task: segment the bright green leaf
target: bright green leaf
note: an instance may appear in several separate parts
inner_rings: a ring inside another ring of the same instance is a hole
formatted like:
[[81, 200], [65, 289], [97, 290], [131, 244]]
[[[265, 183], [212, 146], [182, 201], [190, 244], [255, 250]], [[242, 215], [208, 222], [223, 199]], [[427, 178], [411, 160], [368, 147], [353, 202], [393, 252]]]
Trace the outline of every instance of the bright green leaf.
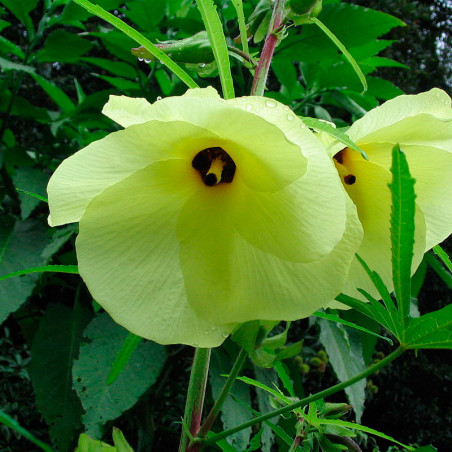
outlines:
[[234, 97], [234, 89], [230, 66], [229, 56], [222, 25], [215, 6], [212, 0], [197, 0], [197, 5], [202, 17], [212, 48], [218, 68], [223, 91], [223, 96], [226, 100]]

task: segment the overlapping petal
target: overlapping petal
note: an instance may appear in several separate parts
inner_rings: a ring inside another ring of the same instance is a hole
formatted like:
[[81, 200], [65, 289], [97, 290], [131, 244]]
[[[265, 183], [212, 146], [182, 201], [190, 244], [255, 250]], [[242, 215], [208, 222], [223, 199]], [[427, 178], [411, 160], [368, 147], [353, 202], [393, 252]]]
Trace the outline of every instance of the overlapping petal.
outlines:
[[[116, 321], [137, 335], [163, 343], [184, 343], [204, 347], [219, 345], [233, 328], [226, 325], [219, 326], [203, 319], [194, 313], [187, 302], [184, 286], [184, 280], [179, 261], [179, 244], [176, 237], [177, 216], [182, 206], [191, 195], [199, 189], [199, 182], [184, 160], [174, 159], [154, 163], [140, 170], [96, 196], [88, 206], [80, 222], [80, 231], [77, 241], [77, 254], [80, 273], [94, 297]], [[174, 183], [175, 179], [184, 180], [184, 184]]]
[[50, 216], [49, 223], [53, 226], [79, 221], [90, 201], [108, 187], [120, 181], [142, 168], [161, 159], [178, 156], [193, 157], [198, 151], [218, 141], [218, 137], [209, 131], [185, 122], [176, 121], [170, 122], [152, 121], [146, 124], [136, 125], [121, 131], [115, 132], [102, 139], [91, 144], [62, 162], [52, 177], [47, 188], [49, 199]]
[[[126, 128], [90, 145], [67, 160], [58, 168], [49, 185], [51, 224], [80, 221], [80, 233], [76, 244], [80, 273], [96, 300], [121, 324], [136, 334], [164, 343], [185, 343], [203, 347], [219, 345], [236, 324], [250, 320], [289, 320], [306, 316], [323, 306], [341, 290], [363, 233], [355, 207], [348, 198], [331, 160], [320, 143], [296, 116], [276, 101], [255, 97], [223, 101], [213, 89], [188, 90], [186, 95], [157, 101], [151, 105], [144, 100], [112, 97], [103, 111]], [[199, 152], [214, 148], [228, 154], [235, 164], [234, 179], [211, 187], [192, 161]]]
[[143, 100], [112, 96], [103, 111], [112, 119], [123, 125], [130, 125], [132, 112], [135, 106], [139, 112], [135, 124], [153, 120], [164, 121], [182, 121], [205, 129], [217, 135], [221, 141], [218, 145], [227, 151], [237, 165], [237, 173], [242, 168], [253, 168], [253, 171], [242, 172], [241, 176], [246, 184], [255, 190], [264, 191], [276, 191], [293, 182], [305, 173], [307, 164], [306, 158], [300, 153], [300, 149], [287, 139], [279, 127], [272, 123], [266, 121], [254, 112], [238, 108], [231, 103], [210, 95], [199, 97], [204, 90], [189, 90], [189, 95], [177, 97], [170, 97], [157, 101], [146, 109], [143, 106]]

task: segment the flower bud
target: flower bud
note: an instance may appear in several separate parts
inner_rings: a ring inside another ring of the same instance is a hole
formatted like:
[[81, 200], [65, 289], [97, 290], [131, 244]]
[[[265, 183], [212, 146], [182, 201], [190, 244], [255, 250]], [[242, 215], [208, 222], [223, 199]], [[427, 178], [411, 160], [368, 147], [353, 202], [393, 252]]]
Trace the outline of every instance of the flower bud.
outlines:
[[300, 25], [308, 23], [311, 23], [311, 18], [319, 15], [322, 10], [322, 0], [290, 0], [289, 5], [292, 14], [288, 17], [293, 21], [295, 25]]
[[[214, 57], [208, 36], [206, 31], [202, 31], [188, 38], [180, 40], [173, 40], [161, 42], [155, 45], [170, 57], [174, 61], [177, 63], [187, 63], [196, 64], [209, 63], [214, 61]], [[155, 57], [148, 50], [141, 46], [141, 47], [131, 49], [131, 53], [139, 58], [154, 61]]]

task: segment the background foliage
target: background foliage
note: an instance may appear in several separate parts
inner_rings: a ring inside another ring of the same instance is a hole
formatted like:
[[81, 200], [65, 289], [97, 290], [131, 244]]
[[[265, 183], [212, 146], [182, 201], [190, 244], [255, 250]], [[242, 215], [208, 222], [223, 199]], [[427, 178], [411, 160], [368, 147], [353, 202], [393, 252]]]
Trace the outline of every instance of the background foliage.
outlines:
[[[44, 196], [48, 179], [61, 160], [118, 127], [100, 113], [110, 94], [123, 94], [155, 101], [160, 96], [181, 95], [187, 87], [158, 62], [141, 61], [129, 51], [137, 44], [68, 0], [0, 0], [0, 267], [0, 275], [25, 268], [48, 264], [77, 264], [74, 249], [75, 225], [50, 230], [46, 224], [47, 204], [23, 192], [28, 191]], [[78, 276], [44, 273], [0, 281], [0, 319], [3, 323], [0, 344], [0, 397], [2, 409], [36, 436], [63, 451], [72, 450], [81, 431], [110, 442], [112, 424], [121, 428], [136, 451], [177, 449], [178, 436], [192, 350], [182, 346], [161, 346], [147, 341], [139, 345], [123, 373], [111, 387], [104, 384], [111, 364], [127, 332], [110, 321], [91, 297]], [[404, 92], [413, 93], [437, 86], [450, 91], [452, 54], [448, 41], [451, 35], [450, 2], [443, 0], [428, 1], [372, 0], [352, 1], [326, 0], [320, 19], [341, 39], [367, 76], [369, 91], [362, 95], [359, 79], [331, 42], [314, 25], [292, 28], [274, 56], [266, 95], [287, 104], [300, 115], [309, 115], [345, 126], [381, 102]], [[367, 382], [349, 388], [348, 395], [364, 423], [407, 442], [432, 443], [441, 451], [452, 443], [451, 431], [444, 428], [452, 422], [452, 410], [446, 403], [450, 398], [451, 381], [450, 351], [421, 351], [416, 359], [410, 354]], [[288, 345], [306, 337], [301, 354], [284, 361], [298, 395], [309, 394], [357, 371], [389, 351], [386, 345], [372, 337], [327, 321], [310, 319], [297, 322], [289, 329]], [[205, 29], [200, 14], [191, 0], [98, 0], [99, 4], [138, 29], [153, 42], [187, 38]], [[417, 274], [419, 312], [425, 313], [451, 303], [450, 291], [435, 270], [435, 264], [423, 264]], [[198, 50], [185, 68], [201, 86], [212, 84], [220, 89], [213, 55]], [[210, 383], [214, 395], [219, 389], [218, 373], [226, 373], [238, 350], [234, 343], [229, 341], [214, 353]], [[239, 382], [232, 394], [264, 413], [272, 408], [264, 393]], [[249, 410], [230, 398], [224, 407], [217, 431], [250, 418]], [[239, 57], [230, 58], [237, 96], [249, 94], [252, 76]], [[237, 37], [239, 33], [233, 1], [217, 1], [226, 36]], [[0, 449], [5, 451], [32, 450], [29, 442], [1, 425]], [[245, 372], [270, 386], [279, 380], [275, 370], [249, 366]], [[232, 436], [233, 450], [246, 450], [252, 429]], [[274, 435], [267, 427], [259, 435], [262, 450], [269, 451]], [[345, 312], [342, 317], [373, 328], [359, 313]], [[367, 450], [386, 450], [389, 444], [368, 439]], [[249, 18], [257, 2], [244, 2], [245, 18]], [[258, 52], [261, 44], [257, 31], [249, 52]], [[279, 450], [288, 450], [278, 438]], [[282, 424], [290, 435], [293, 426]], [[346, 396], [339, 393], [337, 401], [344, 401]], [[349, 354], [356, 356], [351, 368]]]

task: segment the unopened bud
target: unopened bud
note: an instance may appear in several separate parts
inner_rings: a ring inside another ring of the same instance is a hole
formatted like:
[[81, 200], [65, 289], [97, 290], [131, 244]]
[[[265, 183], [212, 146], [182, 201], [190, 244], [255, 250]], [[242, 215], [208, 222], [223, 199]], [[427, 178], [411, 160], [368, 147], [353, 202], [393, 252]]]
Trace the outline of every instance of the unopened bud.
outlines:
[[[188, 38], [177, 40], [165, 41], [155, 44], [158, 48], [168, 55], [171, 59], [177, 63], [183, 63], [196, 64], [209, 63], [214, 61], [214, 55], [206, 31], [202, 31]], [[131, 53], [139, 58], [141, 58], [153, 61], [155, 58], [148, 50], [141, 46], [141, 47], [131, 49]]]
[[312, 23], [310, 19], [317, 16], [321, 13], [322, 9], [322, 0], [290, 0], [289, 5], [292, 13], [289, 18], [297, 25], [301, 25], [307, 23]]

